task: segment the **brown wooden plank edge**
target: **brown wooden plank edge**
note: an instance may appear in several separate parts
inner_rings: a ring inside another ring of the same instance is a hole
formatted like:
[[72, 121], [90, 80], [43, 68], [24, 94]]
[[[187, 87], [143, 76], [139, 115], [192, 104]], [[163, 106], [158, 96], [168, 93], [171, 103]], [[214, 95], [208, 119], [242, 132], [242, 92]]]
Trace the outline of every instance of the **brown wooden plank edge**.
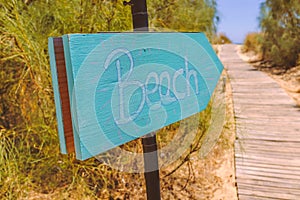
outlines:
[[62, 113], [62, 117], [64, 130], [64, 134], [66, 145], [67, 153], [70, 153], [75, 152], [74, 141], [72, 122], [71, 115], [70, 107], [70, 103], [68, 87], [66, 71], [65, 59], [64, 54], [63, 41], [61, 37], [56, 37], [58, 38], [53, 38], [54, 46], [55, 58], [57, 71], [57, 75], [59, 86], [59, 90], [61, 103]]

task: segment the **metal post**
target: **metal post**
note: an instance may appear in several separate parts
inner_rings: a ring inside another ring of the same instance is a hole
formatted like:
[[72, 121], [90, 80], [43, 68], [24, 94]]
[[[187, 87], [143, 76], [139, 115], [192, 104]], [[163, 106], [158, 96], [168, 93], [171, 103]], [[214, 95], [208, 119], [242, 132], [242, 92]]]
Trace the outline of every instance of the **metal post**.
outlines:
[[[144, 155], [144, 168], [145, 170], [144, 175], [146, 184], [147, 198], [149, 200], [160, 200], [160, 185], [159, 174], [158, 161], [157, 150], [156, 135], [154, 132], [142, 138], [143, 149]], [[148, 31], [148, 18], [146, 0], [132, 0], [128, 2], [124, 1], [124, 5], [130, 5], [131, 7], [133, 26], [135, 32], [142, 31]]]
[[132, 0], [128, 2], [124, 1], [123, 4], [126, 5], [130, 5], [131, 7], [132, 19], [134, 31], [148, 31], [148, 17], [146, 0]]
[[148, 200], [160, 200], [160, 186], [158, 162], [157, 150], [156, 135], [155, 133], [152, 133], [142, 138], [143, 149], [144, 155], [144, 168], [145, 170], [144, 175], [146, 183], [147, 197]]

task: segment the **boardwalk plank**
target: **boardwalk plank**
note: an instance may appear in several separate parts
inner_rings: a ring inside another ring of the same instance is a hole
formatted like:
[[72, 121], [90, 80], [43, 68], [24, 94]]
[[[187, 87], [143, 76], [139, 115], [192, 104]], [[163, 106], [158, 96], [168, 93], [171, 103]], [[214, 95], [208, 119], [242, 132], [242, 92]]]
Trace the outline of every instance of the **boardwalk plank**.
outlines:
[[[287, 171], [286, 169], [281, 169], [283, 168], [276, 169], [267, 167], [255, 166], [244, 165], [243, 168], [243, 170], [256, 171], [270, 173], [276, 173], [286, 175], [300, 175], [300, 170]], [[296, 176], [292, 176], [292, 178], [299, 179], [300, 179], [300, 177]], [[300, 180], [299, 183], [300, 185]]]
[[286, 158], [279, 158], [280, 154], [279, 153], [278, 158], [273, 158], [265, 157], [257, 155], [248, 155], [250, 154], [236, 152], [235, 155], [236, 158], [248, 159], [257, 160], [259, 162], [264, 162], [276, 164], [296, 166], [299, 167], [300, 163], [299, 159], [295, 159], [291, 156], [290, 158], [284, 157]]
[[[282, 185], [272, 182], [268, 182], [264, 181], [249, 179], [243, 179], [238, 181], [241, 182], [241, 188], [243, 188], [255, 190], [278, 192], [287, 194], [291, 194], [295, 196], [300, 196], [299, 190], [295, 189], [291, 189], [286, 183], [282, 183]], [[256, 185], [252, 185], [253, 180], [254, 181], [256, 182]]]
[[257, 196], [243, 194], [239, 194], [239, 199], [244, 199], [259, 200], [277, 200], [273, 198], [272, 198]]
[[248, 199], [252, 199], [252, 197], [266, 197], [275, 200], [299, 200], [299, 198], [297, 195], [291, 194], [287, 194], [279, 190], [266, 190], [268, 189], [262, 190], [257, 190], [246, 188], [245, 189], [242, 185], [241, 188], [239, 190], [241, 193], [249, 195], [251, 197]]
[[[253, 150], [259, 152], [268, 152], [276, 154], [283, 153], [281, 154], [294, 155], [296, 154], [299, 158], [300, 156], [300, 149], [292, 146], [294, 144], [290, 144], [291, 146], [286, 145], [284, 146], [279, 147], [276, 145], [269, 145], [267, 144], [274, 141], [269, 141], [265, 140], [261, 141], [262, 140], [256, 140], [250, 139], [248, 140], [243, 140], [243, 143], [241, 144], [243, 149], [248, 150]], [[262, 141], [264, 143], [267, 145], [261, 146]], [[254, 141], [259, 141], [256, 143], [252, 141]]]
[[267, 133], [276, 133], [281, 132], [282, 136], [284, 134], [291, 135], [295, 135], [298, 139], [300, 132], [299, 134], [300, 128], [298, 127], [292, 127], [287, 125], [283, 125], [279, 127], [265, 126], [257, 124], [251, 124], [249, 123], [245, 124], [241, 124], [239, 120], [237, 120], [237, 128], [240, 129], [241, 132], [253, 131], [257, 130], [258, 131], [264, 131]]
[[287, 172], [288, 173], [292, 173], [299, 174], [300, 172], [300, 168], [292, 166], [283, 166], [271, 164], [270, 163], [266, 163], [252, 162], [248, 160], [247, 162], [241, 161], [236, 160], [236, 164], [245, 167], [258, 167], [262, 169], [266, 169], [273, 170], [271, 169], [278, 170], [283, 170]]
[[[243, 175], [243, 178], [250, 177], [257, 177], [258, 180], [264, 180], [278, 183], [282, 183], [285, 184], [280, 186], [284, 187], [282, 186], [286, 185], [284, 186], [288, 186], [290, 188], [296, 188], [300, 192], [299, 187], [300, 189], [300, 178], [297, 176], [296, 176], [293, 174], [274, 173], [269, 171], [263, 171], [263, 169], [259, 169], [257, 168], [254, 170], [243, 166], [243, 168], [241, 169], [236, 169], [238, 170], [236, 172], [238, 176], [239, 174]], [[289, 183], [289, 185], [286, 184]]]

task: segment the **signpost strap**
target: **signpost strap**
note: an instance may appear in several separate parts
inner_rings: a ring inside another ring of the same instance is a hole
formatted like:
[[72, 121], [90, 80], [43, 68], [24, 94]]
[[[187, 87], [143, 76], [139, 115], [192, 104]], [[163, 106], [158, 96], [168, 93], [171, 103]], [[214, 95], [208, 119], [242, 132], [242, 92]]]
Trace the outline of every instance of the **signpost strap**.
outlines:
[[[157, 150], [156, 133], [151, 133], [142, 138], [142, 142], [144, 155], [144, 168], [145, 170], [144, 175], [146, 184], [147, 198], [149, 200], [161, 200], [160, 193], [160, 185], [159, 174], [158, 161]], [[146, 0], [132, 0], [128, 2], [124, 1], [124, 5], [130, 5], [131, 7], [132, 18], [133, 26], [135, 32], [142, 31], [148, 32], [148, 17]]]

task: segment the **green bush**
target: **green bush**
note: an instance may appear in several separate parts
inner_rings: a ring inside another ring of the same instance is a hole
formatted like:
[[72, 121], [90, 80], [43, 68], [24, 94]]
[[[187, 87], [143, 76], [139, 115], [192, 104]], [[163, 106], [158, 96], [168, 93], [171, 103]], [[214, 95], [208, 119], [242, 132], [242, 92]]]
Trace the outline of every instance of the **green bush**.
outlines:
[[248, 34], [247, 34], [244, 40], [242, 49], [244, 53], [245, 52], [249, 52], [251, 51], [257, 54], [260, 54], [261, 52], [261, 45], [263, 38], [262, 34], [260, 33], [250, 33]]
[[214, 43], [212, 44], [231, 44], [232, 42], [224, 33], [220, 33], [220, 34], [215, 35], [215, 37], [214, 37], [212, 42]]
[[300, 49], [300, 17], [300, 5], [299, 0], [291, 0], [287, 1], [283, 0], [266, 0], [266, 2], [261, 4], [260, 24], [264, 37], [261, 43], [261, 47], [263, 56], [266, 60], [268, 60], [275, 65], [280, 66], [287, 68], [294, 67], [299, 59]]
[[167, 30], [185, 32], [205, 32], [208, 38], [210, 39], [214, 36], [216, 29], [216, 22], [217, 18], [216, 13], [216, 6], [217, 8], [216, 0], [198, 0], [194, 1], [186, 0], [148, 0], [147, 3], [149, 12], [150, 26], [154, 28], [159, 31], [159, 30], [163, 31]]

